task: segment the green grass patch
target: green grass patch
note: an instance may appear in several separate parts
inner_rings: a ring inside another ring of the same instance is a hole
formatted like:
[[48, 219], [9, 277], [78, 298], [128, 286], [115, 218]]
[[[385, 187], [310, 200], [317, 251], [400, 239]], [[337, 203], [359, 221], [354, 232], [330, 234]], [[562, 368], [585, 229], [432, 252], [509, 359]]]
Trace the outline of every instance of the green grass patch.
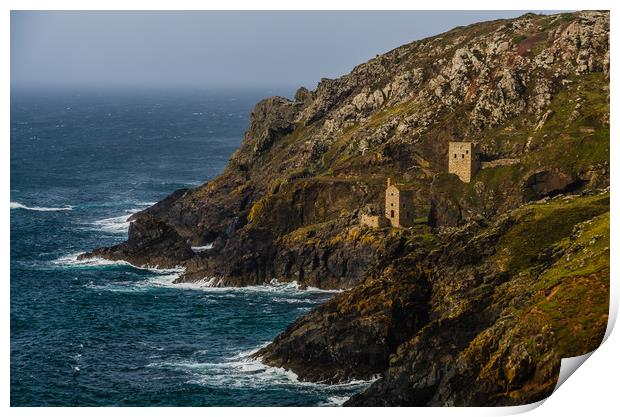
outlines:
[[588, 220], [609, 210], [609, 195], [603, 196], [576, 198], [567, 201], [559, 199], [540, 204], [534, 204], [523, 207], [517, 211], [516, 223], [507, 233], [503, 235], [498, 244], [498, 253], [506, 254], [509, 258], [505, 268], [510, 274], [515, 275], [535, 265], [538, 257], [545, 249], [568, 237], [576, 224]]

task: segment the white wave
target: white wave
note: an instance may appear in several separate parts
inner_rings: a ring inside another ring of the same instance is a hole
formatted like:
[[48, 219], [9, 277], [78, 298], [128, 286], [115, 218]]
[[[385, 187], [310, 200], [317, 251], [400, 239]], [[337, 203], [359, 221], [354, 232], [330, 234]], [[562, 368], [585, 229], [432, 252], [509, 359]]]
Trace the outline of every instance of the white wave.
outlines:
[[311, 292], [315, 292], [334, 293], [341, 293], [346, 290], [340, 289], [323, 289], [315, 287], [309, 287], [306, 287], [306, 291]]
[[37, 206], [31, 207], [24, 205], [18, 202], [10, 202], [10, 209], [22, 209], [34, 211], [65, 211], [72, 210], [74, 206], [56, 207], [41, 207]]
[[[143, 208], [134, 208], [125, 210], [125, 214], [118, 216], [96, 220], [90, 224], [93, 225], [99, 230], [105, 232], [115, 234], [123, 234], [127, 232], [130, 224], [129, 219], [132, 215], [143, 210]], [[135, 203], [136, 206], [141, 207], [146, 207], [154, 205], [154, 202], [144, 202], [142, 203]]]
[[117, 234], [126, 233], [128, 230], [130, 223], [128, 220], [133, 214], [139, 212], [139, 209], [135, 209], [131, 210], [127, 210], [126, 214], [119, 216], [97, 220], [92, 223], [98, 229], [105, 232]]
[[[165, 288], [199, 291], [207, 293], [218, 294], [224, 297], [236, 297], [243, 294], [264, 293], [268, 293], [276, 295], [281, 295], [281, 297], [276, 297], [275, 301], [304, 304], [305, 300], [288, 299], [285, 297], [293, 297], [314, 292], [319, 293], [330, 293], [335, 291], [315, 289], [301, 289], [295, 281], [288, 283], [281, 283], [274, 281], [268, 284], [240, 287], [233, 287], [221, 286], [221, 279], [214, 277], [206, 277], [198, 281], [173, 283], [184, 271], [182, 267], [169, 269], [139, 268], [155, 272], [154, 276], [142, 281], [133, 283], [136, 286], [145, 289], [150, 287]], [[314, 301], [308, 301], [308, 303], [314, 303]]]
[[156, 266], [147, 266], [143, 267], [134, 265], [126, 261], [120, 260], [113, 260], [97, 257], [82, 259], [78, 259], [78, 256], [84, 253], [79, 252], [77, 253], [69, 254], [52, 261], [53, 264], [61, 266], [78, 267], [90, 267], [119, 265], [128, 266], [133, 268], [152, 272], [159, 275], [167, 276], [172, 273], [177, 274], [184, 272], [184, 268], [180, 267], [170, 268], [159, 268]]
[[273, 278], [268, 284], [264, 284], [260, 286], [248, 287], [249, 288], [261, 288], [267, 291], [279, 291], [290, 292], [311, 293], [309, 292], [318, 293], [339, 293], [343, 290], [332, 290], [322, 289], [314, 287], [307, 287], [303, 288], [299, 285], [297, 281], [285, 282], [281, 282]]
[[303, 298], [297, 298], [279, 297], [275, 297], [270, 300], [277, 303], [296, 304], [316, 304], [316, 300], [309, 299]]
[[268, 346], [271, 342], [266, 342], [254, 348], [248, 350], [242, 351], [239, 352], [233, 355], [226, 358], [228, 360], [235, 360], [248, 358], [256, 353], [263, 348]]
[[203, 246], [193, 246], [191, 247], [192, 251], [197, 252], [201, 252], [209, 250], [213, 248], [213, 243], [209, 243]]
[[78, 267], [108, 266], [109, 265], [130, 265], [129, 263], [120, 260], [116, 261], [100, 258], [77, 259], [79, 258], [77, 257], [83, 253], [77, 253], [69, 254], [52, 261], [53, 264], [61, 266]]
[[157, 273], [157, 275], [150, 277], [146, 280], [134, 283], [136, 287], [147, 289], [152, 288], [178, 288], [178, 285], [173, 283], [180, 275], [185, 269], [179, 268], [175, 269], [165, 270], [152, 270]]
[[188, 360], [155, 362], [147, 366], [180, 370], [191, 376], [187, 382], [213, 388], [229, 387], [244, 388], [254, 388], [284, 386], [299, 383], [298, 377], [294, 372], [265, 365], [257, 359], [243, 358], [222, 362], [200, 362]]
[[269, 343], [267, 343], [248, 351], [244, 351], [226, 358], [221, 362], [203, 362], [192, 360], [164, 361], [152, 363], [147, 366], [161, 368], [181, 370], [189, 375], [188, 383], [192, 383], [212, 388], [230, 387], [243, 388], [271, 388], [279, 386], [286, 387], [297, 387], [313, 391], [324, 392], [329, 396], [327, 402], [320, 405], [340, 405], [350, 397], [342, 395], [355, 391], [360, 390], [375, 381], [376, 377], [370, 380], [354, 380], [337, 384], [328, 384], [300, 381], [298, 375], [292, 371], [277, 367], [266, 366], [259, 358], [252, 358], [251, 356]]
[[222, 280], [216, 277], [206, 277], [196, 281], [188, 282], [172, 283], [176, 277], [170, 276], [164, 276], [156, 278], [150, 279], [149, 283], [155, 286], [179, 289], [195, 290], [212, 293], [231, 293], [229, 294], [240, 293], [267, 292], [290, 291], [301, 291], [295, 283], [291, 283], [284, 285], [280, 285], [276, 286], [268, 284], [242, 287], [232, 287], [222, 286]]
[[222, 280], [216, 277], [205, 277], [200, 280], [189, 282], [170, 284], [172, 287], [205, 291], [206, 292], [229, 293], [254, 293], [258, 292], [265, 293], [280, 293], [284, 295], [291, 294], [324, 293], [332, 293], [341, 292], [341, 290], [326, 290], [310, 287], [302, 289], [296, 281], [286, 282], [280, 282], [274, 279], [267, 283], [261, 285], [257, 285], [238, 287], [222, 286]]
[[295, 282], [285, 284], [242, 287], [225, 287], [219, 286], [221, 281], [215, 277], [205, 278], [197, 281], [184, 283], [173, 283], [184, 271], [184, 267], [166, 268], [159, 268], [155, 266], [140, 267], [123, 260], [111, 260], [98, 257], [79, 259], [80, 252], [66, 255], [52, 261], [53, 264], [63, 267], [85, 267], [126, 266], [146, 271], [153, 272], [152, 276], [140, 281], [114, 282], [102, 285], [86, 285], [90, 288], [117, 291], [125, 291], [145, 290], [149, 288], [165, 288], [197, 290], [220, 293], [237, 293], [252, 292], [301, 291]]
[[172, 268], [161, 268], [156, 265], [144, 266], [137, 266], [123, 260], [111, 260], [98, 257], [79, 259], [80, 252], [66, 255], [52, 261], [53, 264], [63, 267], [86, 268], [112, 266], [126, 266], [141, 270], [152, 272], [152, 276], [140, 281], [133, 281], [120, 283], [116, 282], [105, 285], [90, 287], [98, 289], [109, 289], [115, 291], [125, 291], [145, 290], [149, 288], [166, 288], [192, 290], [196, 290], [227, 295], [234, 297], [238, 294], [259, 293], [271, 293], [275, 296], [273, 300], [277, 302], [296, 304], [311, 304], [315, 301], [293, 298], [297, 296], [310, 293], [328, 293], [341, 292], [341, 290], [325, 290], [309, 287], [303, 290], [296, 281], [288, 282], [281, 282], [274, 280], [267, 284], [241, 287], [231, 287], [221, 286], [221, 279], [214, 277], [206, 277], [198, 281], [174, 283], [185, 271], [184, 267], [179, 266]]
[[173, 281], [180, 276], [182, 269], [170, 269], [166, 270], [147, 268], [136, 268], [150, 271], [154, 275], [142, 280], [118, 281], [109, 282], [102, 284], [94, 284], [92, 281], [85, 285], [85, 287], [93, 290], [126, 293], [137, 293], [146, 292], [154, 288], [176, 288], [176, 285], [172, 284]]
[[343, 405], [350, 397], [351, 396], [341, 396], [335, 395], [337, 396], [330, 396], [328, 397], [326, 402], [325, 402], [319, 405], [323, 406], [334, 407], [339, 407]]

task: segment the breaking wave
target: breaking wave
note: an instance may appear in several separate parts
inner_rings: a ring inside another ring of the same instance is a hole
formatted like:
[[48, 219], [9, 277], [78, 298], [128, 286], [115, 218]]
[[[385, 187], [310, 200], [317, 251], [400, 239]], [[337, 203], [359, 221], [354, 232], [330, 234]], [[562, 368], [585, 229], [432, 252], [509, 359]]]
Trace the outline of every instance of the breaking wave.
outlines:
[[[164, 361], [150, 363], [147, 367], [153, 367], [181, 371], [188, 375], [188, 383], [216, 389], [224, 387], [230, 387], [248, 389], [259, 389], [279, 387], [285, 387], [323, 393], [327, 394], [327, 401], [320, 405], [327, 406], [339, 406], [347, 400], [353, 392], [357, 392], [373, 383], [378, 377], [368, 380], [353, 380], [337, 384], [328, 384], [300, 381], [297, 375], [292, 371], [266, 365], [258, 358], [253, 358], [252, 355], [269, 343], [266, 343], [251, 350], [241, 352], [225, 358], [220, 362], [202, 362], [196, 359]], [[198, 351], [198, 355], [202, 352]]]
[[130, 224], [129, 219], [132, 215], [140, 211], [140, 209], [133, 209], [129, 210], [126, 210], [124, 215], [101, 219], [93, 222], [92, 223], [98, 230], [109, 233], [118, 234], [123, 234], [127, 232]]
[[11, 210], [16, 209], [22, 209], [34, 211], [68, 211], [73, 209], [73, 206], [57, 207], [41, 207], [37, 206], [31, 207], [25, 205], [18, 202], [10, 202], [10, 208]]
[[73, 253], [51, 261], [54, 265], [66, 268], [91, 268], [123, 266], [153, 273], [145, 279], [137, 281], [115, 282], [102, 285], [90, 286], [92, 288], [116, 291], [127, 291], [146, 290], [150, 288], [165, 288], [195, 290], [214, 293], [270, 293], [274, 295], [273, 301], [282, 303], [301, 304], [313, 304], [310, 300], [290, 298], [295, 295], [314, 293], [338, 293], [343, 290], [327, 290], [310, 287], [302, 289], [296, 281], [288, 282], [280, 282], [276, 280], [260, 285], [240, 287], [231, 287], [221, 286], [220, 280], [216, 278], [206, 278], [192, 282], [173, 283], [184, 271], [183, 267], [170, 268], [140, 267], [123, 260], [111, 260], [97, 257], [84, 259], [78, 259], [79, 253]]
[[328, 396], [327, 401], [319, 405], [322, 406], [339, 407], [343, 405], [350, 397], [351, 396], [340, 396], [337, 395], [333, 396]]
[[129, 209], [125, 210], [123, 215], [111, 217], [93, 221], [91, 224], [98, 230], [109, 233], [116, 234], [123, 234], [127, 232], [130, 224], [129, 219], [132, 215], [141, 211], [145, 208], [156, 204], [152, 202], [135, 203], [138, 208]]
[[209, 250], [213, 248], [213, 243], [209, 243], [203, 246], [193, 246], [191, 247], [192, 251], [197, 252], [201, 252]]
[[52, 264], [63, 267], [96, 267], [100, 266], [121, 265], [131, 265], [124, 261], [114, 261], [101, 258], [78, 259], [78, 256], [82, 253], [74, 253], [72, 254], [66, 255], [52, 261]]
[[343, 290], [327, 290], [311, 287], [302, 288], [296, 281], [286, 282], [280, 282], [274, 279], [267, 283], [260, 285], [256, 285], [240, 287], [236, 287], [222, 286], [222, 281], [216, 277], [212, 277], [192, 282], [172, 284], [174, 288], [183, 288], [199, 290], [210, 292], [256, 292], [289, 294], [310, 293], [339, 293]]
[[82, 253], [78, 252], [78, 253], [69, 254], [52, 261], [53, 264], [63, 267], [90, 267], [113, 266], [126, 266], [140, 270], [149, 271], [160, 274], [168, 274], [172, 272], [177, 273], [181, 273], [185, 270], [182, 267], [172, 268], [140, 267], [132, 264], [126, 261], [120, 260], [111, 260], [98, 257], [83, 259], [77, 259]]
[[90, 286], [92, 288], [115, 291], [144, 291], [154, 288], [167, 288], [171, 289], [201, 291], [207, 293], [238, 296], [244, 294], [261, 293], [274, 295], [273, 301], [277, 303], [300, 304], [313, 304], [310, 300], [297, 299], [291, 297], [312, 293], [332, 293], [337, 291], [314, 289], [301, 289], [296, 282], [286, 283], [271, 283], [267, 284], [241, 287], [226, 287], [213, 285], [218, 280], [213, 278], [192, 282], [174, 282], [184, 272], [184, 268], [165, 269], [137, 267], [124, 261], [112, 261], [97, 258], [93, 259], [76, 261], [71, 265], [84, 266], [103, 266], [124, 265], [139, 269], [148, 271], [154, 274], [143, 280], [137, 281], [115, 282], [97, 286]]
[[112, 233], [124, 233], [128, 231], [129, 225], [128, 218], [134, 213], [130, 213], [125, 215], [97, 220], [92, 223], [98, 229], [105, 232]]

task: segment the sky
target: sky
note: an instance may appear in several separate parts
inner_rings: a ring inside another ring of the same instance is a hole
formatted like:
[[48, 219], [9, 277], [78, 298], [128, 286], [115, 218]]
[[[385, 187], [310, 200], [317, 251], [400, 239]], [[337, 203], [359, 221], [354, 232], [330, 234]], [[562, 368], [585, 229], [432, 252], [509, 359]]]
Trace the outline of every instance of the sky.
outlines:
[[520, 16], [527, 11], [407, 11], [365, 12], [343, 11], [288, 12], [146, 11], [11, 11], [11, 83], [13, 87], [67, 86], [88, 87], [201, 87], [212, 88], [290, 86], [304, 86], [313, 89], [322, 77], [335, 78], [349, 72], [357, 65], [403, 44], [447, 31], [455, 27], [481, 21]]

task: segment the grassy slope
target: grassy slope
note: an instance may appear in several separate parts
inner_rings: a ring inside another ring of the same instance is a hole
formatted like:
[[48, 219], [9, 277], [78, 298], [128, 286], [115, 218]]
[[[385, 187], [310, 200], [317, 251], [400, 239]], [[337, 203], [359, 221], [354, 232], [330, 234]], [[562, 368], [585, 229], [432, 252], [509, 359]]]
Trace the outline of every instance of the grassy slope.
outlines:
[[554, 387], [561, 358], [582, 355], [595, 349], [600, 344], [607, 324], [609, 301], [609, 193], [598, 196], [562, 198], [522, 207], [514, 213], [517, 221], [500, 240], [496, 258], [499, 268], [510, 274], [512, 278], [494, 290], [494, 303], [507, 306], [493, 326], [478, 335], [461, 355], [461, 360], [481, 364], [477, 378], [480, 382], [503, 385], [503, 392], [497, 394], [497, 400], [518, 403], [549, 394]]

